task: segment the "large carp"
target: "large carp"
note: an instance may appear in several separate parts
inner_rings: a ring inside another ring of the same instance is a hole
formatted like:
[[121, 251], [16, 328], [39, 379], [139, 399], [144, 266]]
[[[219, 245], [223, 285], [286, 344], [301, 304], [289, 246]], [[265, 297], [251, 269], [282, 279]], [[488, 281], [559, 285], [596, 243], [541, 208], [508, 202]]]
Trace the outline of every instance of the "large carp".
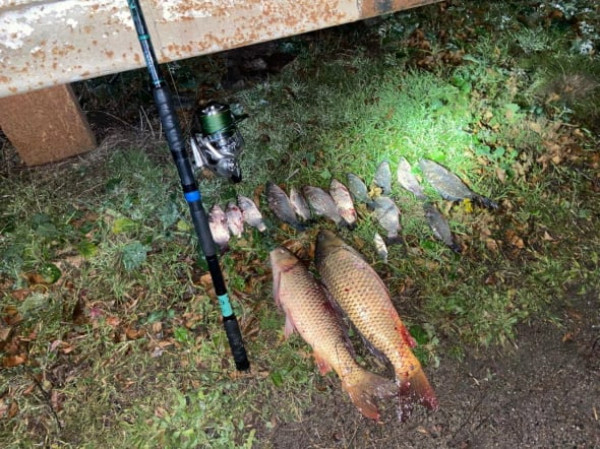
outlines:
[[380, 414], [374, 401], [375, 397], [391, 396], [397, 392], [396, 386], [389, 380], [367, 371], [356, 362], [351, 351], [351, 347], [339, 316], [332, 306], [323, 288], [298, 258], [288, 250], [281, 246], [270, 252], [270, 260], [272, 268], [274, 297], [277, 304], [286, 313], [285, 336], [288, 337], [295, 329], [312, 348], [314, 357], [321, 374], [325, 374], [333, 369], [341, 379], [342, 387], [349, 395], [353, 403], [363, 415], [378, 421]]
[[438, 405], [436, 396], [423, 371], [420, 363], [411, 350], [416, 344], [401, 320], [391, 301], [388, 290], [378, 275], [366, 262], [361, 255], [330, 231], [322, 230], [317, 236], [316, 264], [323, 283], [341, 309], [345, 313], [361, 335], [371, 344], [376, 351], [383, 354], [392, 364], [400, 390], [400, 405], [398, 409], [399, 419], [404, 420], [411, 414], [413, 403], [419, 403], [434, 411]]

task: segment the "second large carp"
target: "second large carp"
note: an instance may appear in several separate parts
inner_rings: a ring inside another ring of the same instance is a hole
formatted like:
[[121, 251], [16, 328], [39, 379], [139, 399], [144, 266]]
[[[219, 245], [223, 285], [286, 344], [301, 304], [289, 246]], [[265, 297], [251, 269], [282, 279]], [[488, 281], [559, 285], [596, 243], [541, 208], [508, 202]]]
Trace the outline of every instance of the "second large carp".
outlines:
[[410, 415], [414, 403], [419, 403], [434, 411], [438, 406], [437, 398], [425, 375], [420, 363], [411, 350], [416, 344], [401, 320], [391, 301], [388, 290], [379, 276], [366, 262], [361, 255], [330, 231], [323, 230], [318, 234], [315, 261], [322, 281], [336, 302], [360, 333], [376, 350], [384, 355], [392, 364], [400, 391], [400, 405], [398, 409], [399, 418], [403, 421]]
[[283, 246], [270, 251], [270, 260], [273, 272], [273, 282], [274, 298], [277, 304], [284, 312], [286, 317], [285, 330], [286, 337], [296, 330], [312, 348], [316, 362], [322, 375], [333, 369], [341, 379], [343, 388], [349, 395], [352, 401], [363, 415], [377, 421], [380, 415], [375, 401], [376, 397], [392, 396], [398, 390], [392, 381], [365, 370], [355, 360], [352, 354], [351, 346], [343, 327], [342, 321], [330, 303], [322, 286], [312, 275], [298, 258]]

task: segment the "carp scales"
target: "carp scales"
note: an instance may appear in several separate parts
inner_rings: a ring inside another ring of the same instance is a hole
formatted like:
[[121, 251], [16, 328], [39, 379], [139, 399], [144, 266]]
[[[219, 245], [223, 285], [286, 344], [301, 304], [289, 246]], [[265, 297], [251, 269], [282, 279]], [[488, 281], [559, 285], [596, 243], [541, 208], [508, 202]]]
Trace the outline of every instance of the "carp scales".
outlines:
[[400, 405], [398, 409], [399, 420], [405, 421], [410, 414], [414, 403], [419, 403], [432, 410], [437, 409], [438, 403], [434, 392], [427, 379], [419, 361], [411, 350], [416, 344], [401, 320], [391, 301], [388, 290], [378, 275], [366, 262], [360, 254], [330, 231], [323, 230], [318, 233], [315, 261], [323, 283], [338, 305], [344, 312], [365, 340], [369, 342], [377, 352], [381, 353], [392, 363], [399, 388]]
[[286, 338], [296, 330], [305, 341], [312, 347], [315, 360], [321, 374], [324, 375], [333, 369], [341, 379], [343, 389], [348, 393], [353, 403], [364, 416], [375, 420], [379, 420], [379, 411], [374, 401], [375, 397], [391, 396], [397, 393], [397, 387], [389, 380], [365, 370], [354, 360], [348, 338], [343, 329], [341, 319], [332, 306], [323, 288], [297, 257], [284, 247], [279, 247], [270, 252], [270, 261], [273, 273], [273, 292], [276, 303], [285, 313], [285, 332]]
[[498, 204], [488, 198], [482, 196], [475, 193], [467, 187], [459, 177], [442, 166], [433, 161], [425, 159], [421, 159], [419, 163], [422, 171], [429, 184], [445, 199], [451, 201], [461, 201], [467, 198], [489, 209], [498, 209]]

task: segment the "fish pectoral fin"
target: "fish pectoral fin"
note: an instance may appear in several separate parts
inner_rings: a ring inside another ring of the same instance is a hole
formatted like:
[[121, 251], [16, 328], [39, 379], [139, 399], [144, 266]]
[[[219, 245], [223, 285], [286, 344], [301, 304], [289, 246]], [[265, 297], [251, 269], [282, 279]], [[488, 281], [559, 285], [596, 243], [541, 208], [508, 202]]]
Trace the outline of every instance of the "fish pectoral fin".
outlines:
[[296, 331], [296, 327], [289, 313], [287, 313], [285, 322], [284, 333], [286, 339]]
[[321, 355], [317, 352], [315, 351], [313, 354], [316, 363], [318, 368], [321, 375], [324, 375], [328, 373], [332, 370], [332, 368], [329, 362]]

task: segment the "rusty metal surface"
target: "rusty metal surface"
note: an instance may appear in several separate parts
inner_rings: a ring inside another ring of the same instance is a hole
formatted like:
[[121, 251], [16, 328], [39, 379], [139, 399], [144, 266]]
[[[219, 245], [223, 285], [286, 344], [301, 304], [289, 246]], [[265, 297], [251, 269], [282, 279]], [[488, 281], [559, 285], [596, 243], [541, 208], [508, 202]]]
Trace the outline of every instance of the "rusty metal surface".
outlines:
[[78, 103], [70, 85], [61, 85], [19, 95], [0, 98], [0, 122], [3, 131], [17, 150], [22, 161], [30, 166], [43, 164], [60, 160], [91, 150], [96, 146], [95, 138]]
[[[0, 0], [0, 97], [11, 95], [45, 87], [142, 67], [143, 59], [128, 8], [126, 0], [66, 0], [60, 1], [38, 0]], [[325, 1], [303, 0], [142, 0], [142, 6], [159, 61], [166, 62], [266, 41], [350, 22], [390, 12], [436, 2], [440, 0], [329, 0]]]

